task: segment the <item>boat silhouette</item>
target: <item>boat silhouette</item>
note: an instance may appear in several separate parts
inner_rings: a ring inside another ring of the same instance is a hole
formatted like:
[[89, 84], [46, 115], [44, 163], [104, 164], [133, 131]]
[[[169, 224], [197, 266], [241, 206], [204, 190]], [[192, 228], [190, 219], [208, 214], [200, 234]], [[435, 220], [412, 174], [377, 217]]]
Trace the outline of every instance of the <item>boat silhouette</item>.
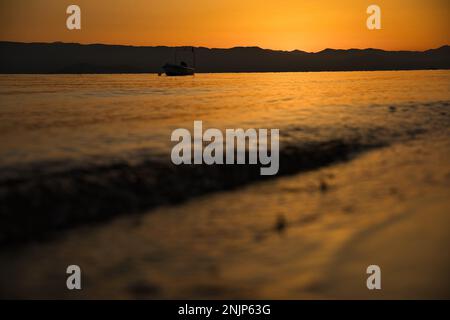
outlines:
[[173, 63], [167, 63], [162, 67], [164, 71], [164, 73], [168, 76], [187, 76], [194, 75], [195, 73], [195, 67], [196, 61], [194, 48], [192, 46], [193, 62], [193, 67], [189, 67], [186, 62], [182, 61], [178, 64], [177, 61], [177, 53], [178, 47], [175, 51], [174, 58], [175, 62]]
[[162, 67], [164, 71], [167, 76], [185, 76], [194, 75], [195, 73], [195, 69], [187, 66], [187, 64], [183, 62], [179, 64], [180, 65], [167, 63]]

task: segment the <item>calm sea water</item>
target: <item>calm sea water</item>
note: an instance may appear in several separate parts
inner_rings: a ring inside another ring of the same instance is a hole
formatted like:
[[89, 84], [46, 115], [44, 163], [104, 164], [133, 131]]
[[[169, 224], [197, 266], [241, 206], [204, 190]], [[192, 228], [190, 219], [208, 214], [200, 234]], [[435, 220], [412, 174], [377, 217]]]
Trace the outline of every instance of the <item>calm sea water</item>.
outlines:
[[450, 71], [406, 71], [400, 72], [267, 73], [256, 74], [200, 74], [190, 78], [173, 78], [150, 75], [0, 75], [0, 167], [36, 163], [83, 161], [107, 161], [112, 158], [128, 161], [155, 156], [169, 159], [171, 146], [170, 135], [173, 129], [181, 127], [192, 129], [194, 120], [202, 120], [205, 127], [230, 128], [280, 128], [282, 141], [297, 145], [313, 141], [357, 136], [362, 139], [391, 140], [410, 131], [435, 125], [427, 121], [429, 113], [448, 105], [450, 98]]

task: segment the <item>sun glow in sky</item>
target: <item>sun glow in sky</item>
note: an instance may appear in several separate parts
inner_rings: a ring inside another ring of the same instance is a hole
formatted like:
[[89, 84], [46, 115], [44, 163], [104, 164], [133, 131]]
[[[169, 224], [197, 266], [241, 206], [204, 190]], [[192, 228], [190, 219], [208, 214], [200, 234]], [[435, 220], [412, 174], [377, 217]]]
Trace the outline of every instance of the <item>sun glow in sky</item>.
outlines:
[[[36, 0], [0, 0], [0, 40], [31, 42], [68, 42], [146, 45], [187, 45], [211, 47], [258, 46], [271, 49], [317, 51], [327, 48], [363, 48], [372, 47], [390, 50], [423, 50], [437, 47], [450, 43], [450, 0], [323, 0], [226, 0]], [[70, 31], [66, 28], [66, 8], [71, 4], [80, 5], [82, 12], [82, 30]], [[366, 26], [367, 8], [371, 3], [381, 6], [382, 30], [368, 30]]]

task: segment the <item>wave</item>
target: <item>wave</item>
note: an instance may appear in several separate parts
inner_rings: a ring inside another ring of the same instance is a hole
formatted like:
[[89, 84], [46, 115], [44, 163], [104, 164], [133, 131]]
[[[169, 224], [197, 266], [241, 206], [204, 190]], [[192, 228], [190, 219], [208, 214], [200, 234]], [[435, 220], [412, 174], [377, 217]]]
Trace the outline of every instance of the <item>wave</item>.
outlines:
[[[347, 124], [333, 129], [325, 135], [310, 128], [292, 126], [283, 131], [284, 140], [280, 141], [279, 170], [277, 176], [260, 176], [260, 165], [173, 165], [167, 158], [157, 154], [140, 154], [130, 162], [128, 157], [104, 161], [83, 161], [77, 164], [60, 162], [36, 163], [22, 167], [0, 168], [0, 245], [45, 239], [60, 230], [80, 225], [106, 221], [117, 215], [147, 212], [153, 208], [164, 205], [175, 205], [196, 197], [210, 193], [235, 189], [257, 182], [316, 169], [342, 161], [346, 161], [364, 151], [389, 145], [399, 141], [407, 141], [425, 133], [447, 128], [449, 123], [448, 102], [437, 102], [437, 109], [432, 108], [436, 103], [424, 106], [428, 110], [424, 113], [417, 109], [413, 109], [415, 117], [409, 120], [405, 118], [401, 124], [386, 126], [373, 124], [368, 127], [353, 127]], [[310, 132], [318, 139], [305, 141], [305, 130]], [[398, 108], [391, 106], [388, 112], [395, 112]]]
[[[198, 196], [219, 191], [235, 189], [255, 182], [274, 178], [260, 175], [260, 165], [188, 165], [176, 166], [171, 163], [154, 159], [135, 164], [123, 162], [52, 171], [35, 169], [26, 174], [4, 177], [0, 182], [0, 214], [2, 223], [0, 227], [0, 244], [46, 238], [55, 231], [83, 224], [107, 220], [116, 215], [144, 212], [157, 206], [177, 204]], [[359, 152], [384, 145], [384, 143], [366, 143], [351, 139], [336, 139], [332, 140], [285, 146], [280, 152], [280, 168], [277, 177], [284, 176], [318, 168], [339, 161], [347, 160]]]

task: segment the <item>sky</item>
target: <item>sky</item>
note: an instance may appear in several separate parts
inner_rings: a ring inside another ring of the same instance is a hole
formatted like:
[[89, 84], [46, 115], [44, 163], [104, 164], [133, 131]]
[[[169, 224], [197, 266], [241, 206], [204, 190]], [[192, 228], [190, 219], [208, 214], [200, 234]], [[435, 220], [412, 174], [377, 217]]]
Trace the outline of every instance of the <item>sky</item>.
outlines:
[[[200, 46], [222, 48], [238, 46], [253, 46], [281, 50], [292, 50], [296, 49], [313, 52], [328, 48], [379, 48], [387, 50], [424, 50], [450, 44], [450, 0], [444, 0], [286, 0], [103, 0], [0, 0], [0, 40], [28, 42], [68, 42], [137, 45]], [[71, 4], [79, 5], [81, 9], [82, 29], [69, 31], [66, 27], [66, 8]], [[381, 30], [368, 30], [366, 26], [367, 15], [366, 10], [370, 4], [377, 4], [381, 9]]]

